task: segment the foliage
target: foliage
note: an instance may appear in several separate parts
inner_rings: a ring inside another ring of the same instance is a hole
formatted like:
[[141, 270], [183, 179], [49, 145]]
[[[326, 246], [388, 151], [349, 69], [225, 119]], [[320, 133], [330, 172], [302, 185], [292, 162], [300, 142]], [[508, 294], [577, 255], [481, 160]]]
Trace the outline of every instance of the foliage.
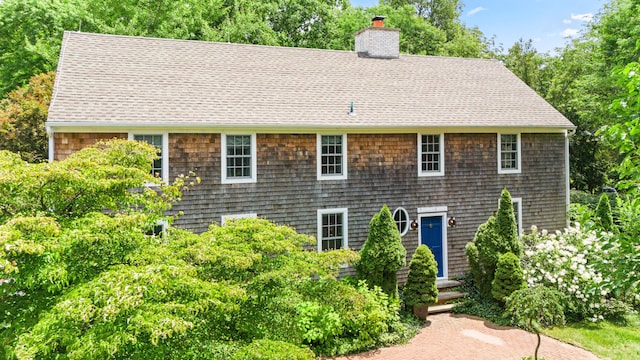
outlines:
[[600, 228], [605, 231], [615, 231], [615, 226], [614, 222], [609, 198], [606, 194], [602, 194], [600, 198], [597, 206], [595, 212], [597, 222]]
[[530, 87], [538, 93], [544, 95], [548, 86], [548, 81], [546, 78], [547, 72], [544, 71], [546, 59], [543, 55], [539, 54], [533, 45], [533, 41], [530, 39], [526, 41], [521, 38], [509, 48], [506, 54], [498, 57], [503, 61], [504, 65]]
[[491, 289], [497, 266], [499, 256], [504, 253], [511, 252], [517, 255], [521, 254], [521, 248], [520, 241], [517, 235], [517, 229], [510, 194], [505, 188], [501, 195], [500, 204], [495, 216], [491, 216], [487, 221], [479, 226], [472, 242], [467, 243], [465, 251], [474, 279], [475, 284], [482, 295], [487, 297], [491, 297]]
[[48, 139], [45, 126], [55, 75], [52, 71], [32, 76], [28, 84], [9, 93], [6, 99], [0, 100], [0, 149], [19, 153], [23, 160], [30, 162], [41, 162], [47, 160]]
[[624, 320], [615, 322], [605, 321], [596, 324], [589, 322], [584, 322], [569, 324], [565, 326], [545, 329], [543, 333], [567, 343], [582, 347], [592, 352], [601, 358], [606, 358], [614, 360], [625, 360], [633, 358], [640, 358], [640, 317], [637, 313], [625, 316]]
[[[340, 267], [355, 260], [358, 253], [345, 249], [320, 253], [306, 250], [316, 239], [261, 219], [232, 220], [224, 227], [212, 225], [207, 232], [199, 235], [170, 227], [163, 236], [146, 235], [173, 201], [180, 198], [187, 178], [179, 178], [176, 184], [160, 186], [161, 193], [143, 186], [154, 179], [148, 171], [156, 150], [145, 144], [116, 140], [82, 150], [66, 160], [49, 164], [28, 164], [12, 153], [2, 152], [2, 185], [6, 190], [0, 203], [5, 211], [0, 226], [0, 269], [6, 278], [0, 285], [0, 325], [3, 330], [0, 343], [9, 359], [63, 358], [101, 359], [106, 358], [150, 359], [180, 358], [201, 359], [287, 358], [296, 359], [314, 358], [313, 353], [331, 355], [359, 351], [406, 341], [417, 329], [399, 317], [399, 302], [377, 288], [369, 289], [365, 283], [354, 284], [336, 279]], [[57, 211], [58, 207], [39, 204], [41, 184], [55, 188], [46, 204], [56, 204], [64, 200], [73, 211]], [[71, 169], [70, 179], [60, 174]]]
[[301, 348], [295, 345], [281, 341], [264, 339], [254, 341], [242, 348], [232, 356], [231, 360], [315, 360], [316, 358], [315, 354], [308, 348]]
[[508, 252], [499, 256], [496, 272], [492, 285], [492, 291], [491, 291], [493, 298], [503, 303], [507, 297], [515, 291], [523, 288], [525, 284], [519, 258], [515, 254]]
[[583, 230], [578, 225], [567, 228], [564, 232], [548, 233], [544, 230], [540, 232], [534, 227], [530, 235], [525, 236], [525, 242], [528, 246], [523, 261], [523, 270], [529, 286], [543, 285], [557, 290], [563, 295], [562, 299], [566, 316], [573, 321], [588, 319], [595, 321], [601, 320], [607, 317], [616, 317], [626, 310], [619, 302], [612, 297], [613, 288], [608, 285], [606, 279], [609, 273], [600, 271], [597, 265], [608, 261], [613, 253], [609, 250], [612, 234], [593, 230]]
[[618, 210], [619, 224], [619, 230], [609, 242], [604, 244], [604, 251], [608, 252], [608, 256], [603, 259], [598, 258], [595, 262], [595, 266], [598, 271], [607, 275], [603, 280], [603, 286], [609, 288], [615, 296], [623, 299], [630, 303], [640, 304], [640, 199], [636, 197], [632, 197], [619, 202]]
[[181, 195], [180, 190], [191, 181], [188, 177], [178, 177], [174, 183], [151, 188], [146, 185], [158, 180], [150, 174], [151, 163], [148, 159], [155, 158], [157, 149], [149, 145], [123, 140], [114, 140], [107, 142], [100, 142], [93, 146], [72, 154], [65, 160], [48, 164], [27, 164], [16, 155], [5, 151], [0, 151], [0, 224], [13, 217], [22, 215], [26, 216], [41, 215], [51, 217], [59, 221], [69, 221], [97, 211], [109, 211], [117, 213], [143, 212], [157, 220], [163, 216], [162, 212], [169, 209], [173, 201], [177, 201]]
[[561, 295], [554, 289], [542, 286], [521, 289], [516, 291], [507, 298], [506, 302], [505, 313], [509, 316], [513, 317], [516, 323], [536, 333], [537, 337], [534, 359], [538, 360], [538, 352], [541, 342], [540, 333], [542, 328], [551, 326], [564, 324], [565, 320], [563, 307], [560, 301]]
[[498, 302], [492, 297], [487, 297], [483, 296], [479, 293], [478, 288], [474, 283], [473, 277], [471, 273], [466, 273], [462, 285], [459, 290], [467, 294], [461, 302], [456, 303], [452, 309], [452, 313], [467, 314], [481, 317], [495, 324], [502, 326], [514, 326], [510, 319], [504, 317], [504, 312], [503, 305]]
[[417, 248], [409, 265], [409, 270], [406, 283], [403, 288], [404, 301], [407, 306], [417, 306], [433, 304], [437, 302], [438, 290], [436, 284], [437, 272], [437, 263], [432, 252], [426, 245], [422, 244]]
[[378, 286], [391, 297], [397, 298], [397, 271], [401, 269], [406, 263], [406, 251], [402, 244], [401, 237], [388, 206], [384, 205], [379, 213], [375, 214], [370, 223], [369, 234], [360, 252], [360, 259], [354, 263], [354, 267], [357, 273], [359, 278], [366, 280], [370, 287]]

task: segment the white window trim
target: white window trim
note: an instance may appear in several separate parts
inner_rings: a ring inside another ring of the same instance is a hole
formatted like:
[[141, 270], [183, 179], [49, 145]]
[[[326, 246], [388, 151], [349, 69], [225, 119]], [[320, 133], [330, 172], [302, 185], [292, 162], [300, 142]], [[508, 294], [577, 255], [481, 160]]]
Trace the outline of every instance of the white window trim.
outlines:
[[404, 229], [401, 232], [400, 230], [400, 235], [403, 236], [407, 234], [409, 230], [410, 226], [411, 220], [407, 211], [407, 210], [402, 207], [397, 207], [392, 214], [392, 217], [394, 220], [395, 223], [395, 216], [397, 212], [401, 211], [405, 213], [407, 220], [407, 222]]
[[[254, 133], [249, 134], [231, 133], [221, 133], [221, 183], [224, 184], [247, 183], [257, 183], [257, 161], [256, 134]], [[227, 178], [227, 158], [226, 154], [227, 140], [227, 136], [247, 136], [247, 135], [251, 137], [251, 178]]]
[[[517, 228], [518, 236], [521, 237], [523, 233], [522, 222], [522, 215], [523, 211], [522, 206], [522, 198], [520, 197], [512, 197], [511, 199], [512, 203], [518, 203], [518, 214], [514, 214], [517, 218]], [[498, 199], [498, 209], [500, 206], [500, 199]]]
[[517, 225], [517, 229], [518, 235], [520, 238], [523, 234], [522, 219], [523, 208], [522, 210], [522, 198], [520, 197], [514, 197], [516, 198], [512, 198], [512, 203], [516, 203], [518, 204]]
[[341, 248], [348, 249], [348, 208], [332, 208], [328, 209], [317, 209], [317, 249], [319, 253], [322, 252], [322, 216], [325, 214], [332, 214], [341, 213], [343, 216], [343, 247]]
[[[162, 133], [146, 132], [128, 132], [128, 140], [134, 140], [134, 135], [162, 135], [162, 150], [161, 148], [162, 156], [162, 172], [161, 181], [167, 185], [169, 181], [169, 152], [168, 137], [168, 133]], [[147, 184], [150, 185], [155, 185], [153, 184]]]
[[[517, 174], [521, 173], [521, 156], [522, 152], [521, 139], [521, 133], [513, 134], [515, 133], [497, 133], [497, 156], [498, 174]], [[502, 164], [501, 160], [502, 156], [501, 151], [501, 135], [517, 135], [517, 169], [502, 169]]]
[[[418, 175], [419, 177], [440, 176], [445, 176], [445, 167], [444, 144], [445, 140], [444, 133], [438, 133], [440, 134], [432, 133], [417, 133], [417, 163]], [[440, 171], [422, 171], [422, 135], [439, 135], [440, 139], [439, 143], [440, 163]]]
[[[344, 180], [348, 178], [347, 154], [348, 150], [347, 141], [347, 134], [338, 134], [318, 133], [316, 137], [317, 149], [317, 154], [316, 158], [317, 166], [317, 180]], [[322, 175], [322, 136], [342, 136], [342, 170], [343, 170], [341, 175]]]
[[234, 214], [222, 215], [221, 218], [221, 226], [223, 226], [230, 220], [240, 219], [251, 218], [257, 218], [257, 213], [243, 213], [241, 214]]

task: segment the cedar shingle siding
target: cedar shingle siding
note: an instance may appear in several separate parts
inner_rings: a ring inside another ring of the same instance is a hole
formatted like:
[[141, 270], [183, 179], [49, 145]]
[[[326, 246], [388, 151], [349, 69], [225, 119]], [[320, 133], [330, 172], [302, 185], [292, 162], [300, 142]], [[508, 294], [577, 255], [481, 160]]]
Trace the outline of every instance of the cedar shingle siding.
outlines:
[[[393, 210], [398, 207], [406, 208], [411, 219], [417, 219], [417, 209], [423, 207], [447, 206], [447, 216], [456, 216], [457, 227], [447, 229], [449, 277], [459, 275], [467, 268], [464, 247], [473, 237], [477, 227], [496, 211], [501, 189], [506, 187], [514, 197], [522, 197], [524, 231], [534, 225], [551, 230], [562, 229], [566, 224], [565, 162], [557, 160], [564, 158], [564, 134], [522, 134], [522, 173], [498, 175], [497, 170], [497, 134], [445, 134], [445, 177], [417, 177], [417, 134], [348, 134], [348, 180], [318, 181], [316, 177], [316, 134], [257, 134], [257, 183], [221, 185], [220, 134], [169, 134], [170, 178], [194, 170], [203, 182], [188, 191], [173, 211], [183, 211], [184, 215], [178, 218], [176, 225], [198, 232], [205, 231], [212, 222], [220, 223], [222, 215], [255, 213], [277, 223], [290, 225], [300, 232], [316, 236], [317, 232], [316, 210], [324, 208], [349, 208], [349, 247], [359, 250], [366, 238], [370, 219], [385, 203]], [[123, 134], [59, 134], [56, 139], [69, 139], [67, 146], [76, 150], [102, 138], [124, 137]], [[409, 231], [402, 239], [410, 257], [419, 243], [417, 231]], [[64, 157], [65, 149], [56, 157]], [[73, 139], [82, 142], [74, 145]]]
[[[476, 228], [496, 210], [500, 193], [504, 186], [515, 196], [523, 199], [523, 228], [528, 229], [534, 224], [550, 230], [561, 229], [566, 225], [565, 204], [565, 164], [556, 160], [564, 157], [564, 136], [560, 134], [522, 134], [522, 174], [497, 175], [496, 134], [445, 134], [445, 177], [417, 177], [417, 134], [369, 135], [348, 134], [348, 180], [316, 181], [316, 152], [315, 135], [283, 135], [257, 134], [258, 179], [256, 184], [220, 185], [220, 165], [218, 156], [209, 166], [199, 165], [198, 175], [204, 179], [199, 189], [191, 190], [176, 210], [183, 210], [186, 214], [176, 223], [196, 231], [204, 231], [210, 221], [220, 222], [221, 216], [231, 214], [256, 213], [275, 222], [292, 226], [301, 232], [313, 235], [317, 234], [316, 209], [345, 207], [349, 209], [349, 245], [358, 250], [366, 238], [371, 217], [385, 203], [392, 209], [403, 206], [414, 220], [417, 216], [417, 207], [448, 206], [448, 215], [457, 217], [457, 226], [448, 230], [449, 276], [460, 274], [466, 269], [465, 244], [473, 238]], [[188, 163], [180, 160], [179, 150], [169, 158], [173, 176], [189, 170]], [[411, 255], [418, 243], [418, 233], [411, 231], [402, 240]], [[207, 148], [206, 154], [219, 154], [219, 137], [214, 135], [217, 141], [211, 141], [212, 148]], [[193, 135], [171, 135], [186, 138], [182, 142], [186, 144], [196, 140]], [[193, 203], [196, 211], [189, 211]]]

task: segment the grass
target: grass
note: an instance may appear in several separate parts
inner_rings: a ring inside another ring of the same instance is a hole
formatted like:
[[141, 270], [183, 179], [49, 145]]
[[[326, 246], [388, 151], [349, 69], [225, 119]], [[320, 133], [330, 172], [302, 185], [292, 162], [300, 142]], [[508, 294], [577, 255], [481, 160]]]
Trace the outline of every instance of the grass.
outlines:
[[625, 316], [626, 322], [622, 323], [613, 323], [608, 321], [604, 321], [599, 323], [590, 323], [584, 322], [571, 324], [561, 327], [556, 327], [544, 330], [545, 334], [564, 342], [582, 347], [592, 352], [602, 359], [620, 360], [635, 359], [640, 359], [640, 314], [634, 314]]

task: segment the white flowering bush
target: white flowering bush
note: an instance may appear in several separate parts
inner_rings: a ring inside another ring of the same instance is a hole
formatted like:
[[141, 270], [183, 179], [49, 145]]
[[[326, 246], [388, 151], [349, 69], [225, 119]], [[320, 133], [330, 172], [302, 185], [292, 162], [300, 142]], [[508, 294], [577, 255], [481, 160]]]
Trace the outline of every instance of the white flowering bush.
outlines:
[[541, 285], [557, 289], [563, 296], [563, 300], [567, 317], [572, 320], [589, 319], [593, 321], [598, 321], [611, 316], [617, 315], [620, 310], [619, 302], [613, 298], [609, 280], [600, 270], [599, 264], [608, 261], [609, 255], [614, 247], [611, 233], [580, 229], [581, 224], [577, 223], [563, 232], [549, 233], [545, 230], [539, 231], [534, 225], [530, 234], [524, 236], [525, 249], [523, 261], [523, 273], [529, 287]]

